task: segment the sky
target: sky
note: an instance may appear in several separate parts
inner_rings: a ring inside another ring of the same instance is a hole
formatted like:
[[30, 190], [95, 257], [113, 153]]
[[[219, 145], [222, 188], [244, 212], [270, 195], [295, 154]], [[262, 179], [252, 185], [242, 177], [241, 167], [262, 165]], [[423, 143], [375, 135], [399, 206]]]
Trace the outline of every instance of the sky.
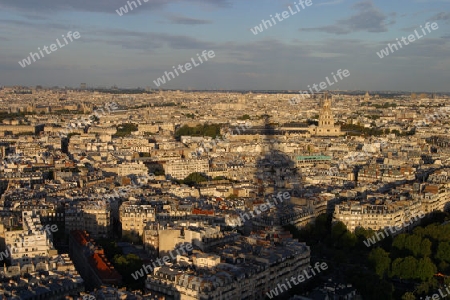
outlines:
[[[341, 0], [311, 0], [312, 5], [297, 10], [293, 0], [146, 0], [136, 0], [132, 11], [126, 0], [0, 0], [0, 86], [21, 85], [65, 86], [79, 87], [82, 82], [91, 87], [158, 88], [154, 82], [176, 66], [195, 61], [198, 65], [161, 84], [160, 89], [178, 89], [304, 90], [329, 78], [334, 84], [328, 88], [335, 90], [361, 90], [450, 92], [450, 0], [395, 0], [363, 1]], [[398, 39], [413, 34], [415, 29], [422, 37], [381, 58], [376, 54]], [[57, 38], [63, 46], [22, 68], [20, 63], [32, 53], [56, 43]], [[264, 20], [270, 20], [271, 14], [277, 22], [256, 35], [251, 31]], [[214, 51], [214, 57], [200, 63], [196, 56], [204, 51]], [[438, 28], [424, 35], [421, 29], [428, 22], [437, 22]], [[79, 32], [80, 37], [66, 44], [62, 38], [70, 32]], [[350, 75], [334, 81], [331, 76], [339, 70], [348, 70]], [[274, 16], [288, 10], [289, 17], [280, 22]], [[116, 12], [125, 5], [129, 11], [121, 16]], [[297, 14], [289, 13], [289, 6]]]

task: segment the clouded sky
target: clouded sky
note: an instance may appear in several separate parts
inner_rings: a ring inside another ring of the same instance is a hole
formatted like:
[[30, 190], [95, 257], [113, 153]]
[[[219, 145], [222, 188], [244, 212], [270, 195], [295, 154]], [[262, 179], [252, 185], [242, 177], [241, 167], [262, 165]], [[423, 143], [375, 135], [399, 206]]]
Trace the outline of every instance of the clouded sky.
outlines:
[[[123, 0], [0, 0], [0, 85], [78, 86], [85, 81], [89, 86], [156, 87], [153, 81], [175, 66], [189, 62], [204, 50], [214, 50], [215, 57], [168, 82], [163, 88], [192, 89], [289, 89], [293, 90], [306, 89], [308, 85], [318, 84], [338, 69], [348, 69], [351, 75], [331, 87], [336, 89], [427, 91], [450, 91], [450, 0], [389, 0], [367, 1], [335, 0], [312, 0], [312, 5], [256, 35], [250, 30], [277, 13], [281, 13], [290, 6], [295, 9], [294, 0], [148, 0], [121, 17], [115, 11], [128, 3]], [[69, 31], [78, 31], [82, 37], [22, 69], [18, 62], [44, 46], [49, 46]], [[396, 43], [396, 38], [407, 37], [427, 22], [437, 22], [438, 29], [381, 59], [376, 54], [389, 43]]]

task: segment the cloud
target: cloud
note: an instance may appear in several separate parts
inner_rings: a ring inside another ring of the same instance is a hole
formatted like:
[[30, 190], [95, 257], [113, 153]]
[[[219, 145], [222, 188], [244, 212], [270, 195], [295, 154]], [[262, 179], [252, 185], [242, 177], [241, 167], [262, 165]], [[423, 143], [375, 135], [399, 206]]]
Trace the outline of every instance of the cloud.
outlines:
[[170, 21], [171, 24], [193, 25], [210, 24], [213, 22], [209, 20], [196, 19], [187, 17], [183, 16], [171, 15], [167, 17]]
[[[358, 12], [347, 18], [339, 20], [334, 24], [315, 28], [303, 28], [299, 31], [314, 31], [323, 32], [340, 35], [359, 31], [374, 32], [386, 32], [388, 26], [394, 24], [396, 15], [392, 14], [386, 15], [373, 5], [372, 1], [364, 1], [353, 4], [353, 9]], [[390, 16], [391, 20], [388, 20]]]
[[172, 49], [194, 49], [198, 50], [211, 49], [215, 49], [215, 44], [213, 43], [202, 41], [196, 38], [182, 35], [173, 35], [161, 33], [132, 31], [130, 30], [114, 29], [106, 29], [100, 30], [91, 31], [88, 36], [79, 40], [88, 43], [97, 42], [104, 43], [108, 45], [120, 46], [125, 49], [146, 50], [146, 52], [150, 51], [152, 52], [157, 49], [164, 47], [168, 47]]
[[449, 20], [450, 22], [450, 13], [445, 12], [441, 12], [431, 17], [428, 21], [448, 21], [446, 22], [447, 24]]
[[13, 25], [16, 27], [30, 28], [37, 29], [49, 30], [50, 27], [53, 30], [57, 29], [58, 30], [68, 30], [73, 29], [73, 26], [62, 23], [48, 22], [43, 23], [26, 21], [24, 20], [16, 20], [4, 19], [0, 19], [0, 24], [4, 23], [6, 25]]
[[340, 4], [344, 2], [344, 0], [333, 0], [333, 1], [318, 3], [314, 5], [317, 6], [323, 6], [336, 5]]
[[[63, 0], [41, 0], [36, 2], [35, 0], [2, 0], [2, 9], [9, 9], [27, 13], [35, 13], [36, 11], [45, 12], [49, 14], [59, 11], [75, 11], [98, 12], [113, 14], [115, 14], [117, 9], [127, 5], [127, 1], [123, 0]], [[143, 0], [139, 0], [142, 5], [138, 5], [138, 0], [129, 0], [135, 2], [139, 9], [135, 9], [130, 13], [152, 10], [161, 9], [169, 4], [176, 3], [190, 2], [200, 5], [204, 5], [221, 8], [230, 6], [232, 4], [227, 0], [174, 0], [170, 1], [164, 0], [149, 0], [146, 2]]]

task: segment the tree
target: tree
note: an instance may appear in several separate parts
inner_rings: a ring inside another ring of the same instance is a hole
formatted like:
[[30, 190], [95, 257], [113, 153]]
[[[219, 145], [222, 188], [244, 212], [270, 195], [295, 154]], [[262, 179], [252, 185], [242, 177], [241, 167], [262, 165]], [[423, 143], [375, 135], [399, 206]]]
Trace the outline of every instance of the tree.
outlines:
[[402, 297], [402, 300], [415, 300], [416, 298], [413, 293], [409, 292], [405, 293]]
[[437, 272], [437, 268], [436, 267], [433, 263], [430, 258], [426, 257], [421, 259], [420, 259], [417, 265], [416, 278], [421, 280], [424, 281], [431, 277]]
[[247, 114], [245, 114], [241, 117], [239, 117], [236, 119], [243, 120], [248, 120], [252, 118]]
[[145, 278], [141, 278], [138, 282], [130, 275], [142, 267], [143, 262], [137, 255], [133, 254], [129, 254], [125, 256], [123, 255], [118, 255], [114, 256], [113, 262], [114, 266], [117, 270], [123, 277], [123, 282], [128, 285], [135, 284], [131, 286], [139, 288], [142, 284]]
[[319, 240], [325, 236], [326, 236], [330, 227], [330, 221], [327, 214], [322, 214], [318, 216], [315, 221], [314, 231], [313, 233], [317, 238]]
[[416, 276], [415, 270], [416, 272], [418, 262], [417, 261], [414, 257], [410, 256], [409, 256], [405, 258], [398, 258], [393, 261], [391, 271], [391, 276], [394, 277], [398, 277], [404, 279], [414, 279]]
[[193, 185], [203, 182], [208, 180], [208, 177], [203, 174], [196, 172], [189, 174], [183, 181], [184, 184]]
[[450, 263], [450, 243], [448, 242], [443, 242], [439, 243], [435, 257], [435, 258], [445, 262]]
[[198, 124], [198, 125], [194, 127], [190, 127], [187, 125], [185, 125], [176, 130], [175, 134], [175, 138], [179, 139], [182, 136], [208, 136], [214, 138], [216, 138], [219, 134], [220, 136], [220, 131], [221, 125], [219, 124]]
[[430, 240], [426, 238], [424, 238], [420, 244], [418, 254], [422, 256], [423, 257], [429, 257], [431, 254], [432, 253], [431, 248], [432, 244]]
[[401, 256], [402, 252], [403, 254], [404, 252], [406, 241], [407, 235], [405, 234], [400, 234], [396, 236], [393, 241], [392, 246], [395, 254], [394, 257], [398, 257]]
[[381, 279], [387, 274], [388, 274], [391, 262], [391, 260], [389, 257], [389, 253], [387, 252], [383, 249], [379, 247], [377, 247], [372, 250], [369, 255], [369, 261], [372, 265], [374, 268], [376, 273], [380, 278]]
[[406, 237], [405, 242], [405, 249], [409, 250], [416, 258], [418, 256], [420, 251], [421, 239], [420, 237], [413, 234]]
[[356, 289], [360, 292], [364, 300], [378, 300], [382, 299], [385, 300], [389, 300], [393, 299], [392, 295], [393, 289], [394, 291], [392, 284], [384, 280], [380, 280], [374, 273], [369, 274], [365, 273], [360, 270], [351, 270], [353, 274], [350, 274], [350, 280], [354, 285]]
[[342, 222], [337, 222], [332, 226], [331, 231], [331, 237], [333, 245], [340, 249], [345, 249], [352, 248], [356, 243], [356, 236], [347, 230], [347, 229], [346, 225]]
[[117, 132], [113, 135], [116, 137], [123, 137], [131, 134], [131, 132], [133, 132], [138, 131], [138, 127], [136, 124], [132, 123], [125, 123], [117, 126]]
[[357, 227], [354, 233], [358, 241], [358, 245], [359, 244], [362, 246], [366, 247], [363, 243], [364, 241], [373, 236], [374, 236], [374, 231], [371, 229], [366, 229], [362, 227]]
[[157, 169], [154, 171], [154, 175], [157, 176], [165, 175], [165, 171], [162, 167], [162, 169]]

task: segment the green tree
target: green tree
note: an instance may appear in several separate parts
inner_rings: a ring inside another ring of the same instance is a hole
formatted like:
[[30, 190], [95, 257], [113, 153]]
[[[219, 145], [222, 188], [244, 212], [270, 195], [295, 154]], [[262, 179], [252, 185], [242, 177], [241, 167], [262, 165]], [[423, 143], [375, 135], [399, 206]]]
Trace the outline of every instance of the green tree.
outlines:
[[372, 249], [368, 257], [369, 261], [372, 265], [374, 268], [376, 273], [380, 278], [381, 279], [386, 275], [388, 274], [391, 262], [389, 255], [390, 254], [383, 249], [379, 247], [376, 248]]
[[406, 237], [405, 242], [405, 249], [409, 250], [416, 258], [419, 254], [421, 241], [421, 238], [420, 237], [413, 234]]
[[321, 214], [316, 218], [313, 229], [313, 233], [317, 238], [317, 240], [321, 240], [324, 236], [326, 236], [329, 231], [331, 223], [329, 218], [327, 214]]
[[393, 294], [393, 288], [392, 284], [384, 280], [380, 280], [377, 275], [372, 273], [368, 274], [359, 270], [350, 270], [354, 272], [350, 276], [350, 280], [354, 285], [354, 287], [362, 294], [362, 299], [367, 300], [378, 300], [382, 299], [385, 300], [389, 300], [393, 299], [392, 292]]
[[442, 242], [440, 243], [439, 243], [435, 257], [441, 261], [443, 261], [449, 263], [450, 263], [450, 243], [448, 242]]
[[[423, 296], [430, 294], [432, 290], [436, 289], [438, 287], [438, 283], [436, 279], [434, 278], [428, 278], [427, 280], [422, 282], [419, 284], [418, 285], [416, 289], [416, 293], [419, 295], [425, 295]], [[425, 299], [425, 297], [421, 298], [424, 299]]]
[[132, 131], [133, 132], [138, 131], [138, 127], [136, 124], [132, 123], [124, 123], [126, 124], [121, 124], [116, 127], [117, 128], [117, 132], [115, 133], [114, 137], [122, 137], [130, 135]]
[[393, 249], [395, 254], [394, 257], [398, 257], [402, 255], [401, 254], [405, 253], [404, 249], [405, 249], [406, 240], [407, 236], [406, 234], [399, 234], [393, 239], [392, 246]]
[[398, 277], [404, 279], [414, 279], [416, 276], [416, 271], [418, 263], [416, 259], [411, 256], [409, 256], [405, 258], [398, 258], [393, 261], [391, 269], [391, 276], [394, 277]]
[[[117, 270], [123, 277], [123, 282], [128, 285], [133, 283], [136, 284], [136, 280], [130, 275], [142, 267], [143, 262], [137, 255], [133, 254], [129, 254], [125, 256], [123, 255], [118, 255], [114, 256], [114, 260], [113, 262], [114, 266]], [[144, 278], [141, 278], [137, 286], [138, 288], [143, 284]], [[134, 284], [133, 287], [136, 287]]]
[[436, 267], [433, 263], [430, 258], [426, 257], [421, 259], [420, 259], [417, 265], [416, 278], [421, 280], [424, 281], [431, 277], [437, 272], [437, 268]]
[[401, 299], [404, 300], [416, 300], [416, 298], [413, 293], [409, 292], [408, 292], [404, 294]]
[[334, 246], [339, 249], [348, 249], [352, 247], [356, 244], [356, 236], [347, 230], [347, 229], [346, 225], [342, 222], [337, 222], [332, 226], [331, 231], [331, 240]]
[[432, 244], [430, 240], [426, 238], [424, 238], [421, 242], [419, 247], [418, 254], [422, 256], [423, 257], [427, 257], [431, 256], [432, 250], [431, 251]]
[[248, 120], [252, 118], [247, 114], [245, 114], [242, 116], [237, 118], [237, 119], [242, 120]]
[[197, 184], [201, 182], [208, 181], [208, 177], [200, 173], [196, 172], [189, 174], [183, 181], [184, 184], [193, 185]]

